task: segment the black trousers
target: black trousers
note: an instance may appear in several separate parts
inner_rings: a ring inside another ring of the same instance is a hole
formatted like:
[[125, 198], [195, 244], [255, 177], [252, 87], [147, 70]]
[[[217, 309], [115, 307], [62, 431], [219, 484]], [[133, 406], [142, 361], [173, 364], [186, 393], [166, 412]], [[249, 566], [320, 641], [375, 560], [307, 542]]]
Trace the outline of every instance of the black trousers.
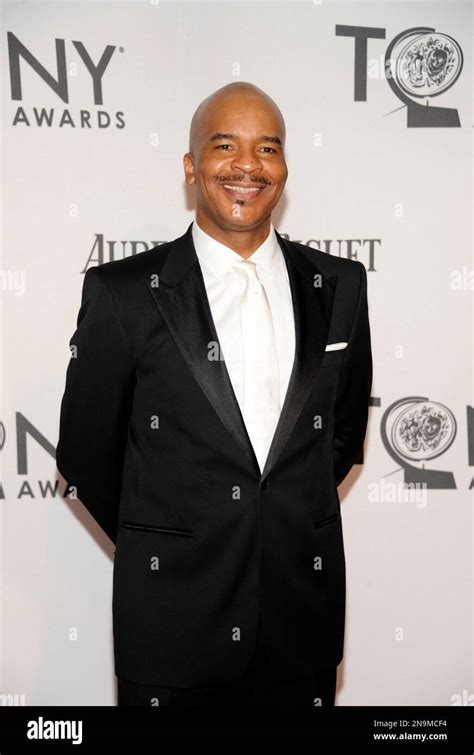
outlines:
[[136, 684], [118, 676], [118, 706], [165, 706], [171, 709], [193, 708], [230, 709], [259, 705], [271, 706], [284, 709], [296, 706], [306, 708], [324, 707], [334, 707], [336, 685], [337, 667], [316, 670], [310, 678], [290, 680], [273, 680], [267, 672], [262, 642], [262, 624], [260, 620], [257, 642], [253, 657], [244, 676], [233, 682], [215, 687], [183, 688]]

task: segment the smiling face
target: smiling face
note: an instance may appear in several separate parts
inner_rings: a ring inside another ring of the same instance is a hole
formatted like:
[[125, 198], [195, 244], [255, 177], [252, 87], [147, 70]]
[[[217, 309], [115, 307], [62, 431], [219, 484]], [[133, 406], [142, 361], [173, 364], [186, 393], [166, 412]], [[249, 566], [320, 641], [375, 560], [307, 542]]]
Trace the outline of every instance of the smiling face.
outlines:
[[254, 230], [269, 222], [272, 211], [280, 199], [288, 174], [284, 153], [285, 129], [283, 118], [271, 99], [262, 92], [231, 86], [223, 92], [208, 99], [198, 109], [191, 128], [190, 151], [183, 158], [186, 182], [196, 186], [196, 220], [203, 229], [216, 227], [223, 232]]

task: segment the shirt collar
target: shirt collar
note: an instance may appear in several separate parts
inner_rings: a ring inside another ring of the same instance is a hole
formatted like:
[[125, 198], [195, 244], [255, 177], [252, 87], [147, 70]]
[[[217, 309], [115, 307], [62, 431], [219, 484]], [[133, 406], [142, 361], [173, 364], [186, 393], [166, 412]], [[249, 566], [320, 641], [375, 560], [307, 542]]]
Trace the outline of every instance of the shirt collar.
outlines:
[[[192, 225], [192, 234], [194, 246], [199, 259], [216, 278], [220, 278], [227, 274], [234, 265], [243, 261], [242, 256], [229, 247], [218, 241], [202, 230], [195, 220]], [[270, 275], [275, 276], [281, 261], [281, 251], [272, 222], [270, 222], [270, 230], [266, 239], [248, 258]]]

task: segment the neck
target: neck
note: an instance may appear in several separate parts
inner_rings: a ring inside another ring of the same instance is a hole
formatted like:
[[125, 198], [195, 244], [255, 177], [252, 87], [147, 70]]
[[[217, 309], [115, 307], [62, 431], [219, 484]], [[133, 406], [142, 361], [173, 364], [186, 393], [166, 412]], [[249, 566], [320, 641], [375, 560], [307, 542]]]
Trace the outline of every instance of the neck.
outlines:
[[208, 218], [201, 217], [198, 211], [196, 214], [196, 222], [203, 231], [219, 242], [227, 246], [237, 253], [245, 259], [249, 258], [261, 245], [265, 241], [269, 234], [270, 230], [270, 216], [258, 227], [250, 229], [227, 229], [219, 227]]

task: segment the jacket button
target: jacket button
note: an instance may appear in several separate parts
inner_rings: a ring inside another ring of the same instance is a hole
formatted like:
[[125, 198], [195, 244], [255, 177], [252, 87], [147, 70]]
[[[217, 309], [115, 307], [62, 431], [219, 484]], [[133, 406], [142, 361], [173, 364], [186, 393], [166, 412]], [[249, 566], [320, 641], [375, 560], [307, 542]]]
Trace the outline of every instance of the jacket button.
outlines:
[[269, 482], [268, 479], [266, 479], [262, 482], [261, 487], [261, 489], [264, 490], [266, 490], [268, 486]]

